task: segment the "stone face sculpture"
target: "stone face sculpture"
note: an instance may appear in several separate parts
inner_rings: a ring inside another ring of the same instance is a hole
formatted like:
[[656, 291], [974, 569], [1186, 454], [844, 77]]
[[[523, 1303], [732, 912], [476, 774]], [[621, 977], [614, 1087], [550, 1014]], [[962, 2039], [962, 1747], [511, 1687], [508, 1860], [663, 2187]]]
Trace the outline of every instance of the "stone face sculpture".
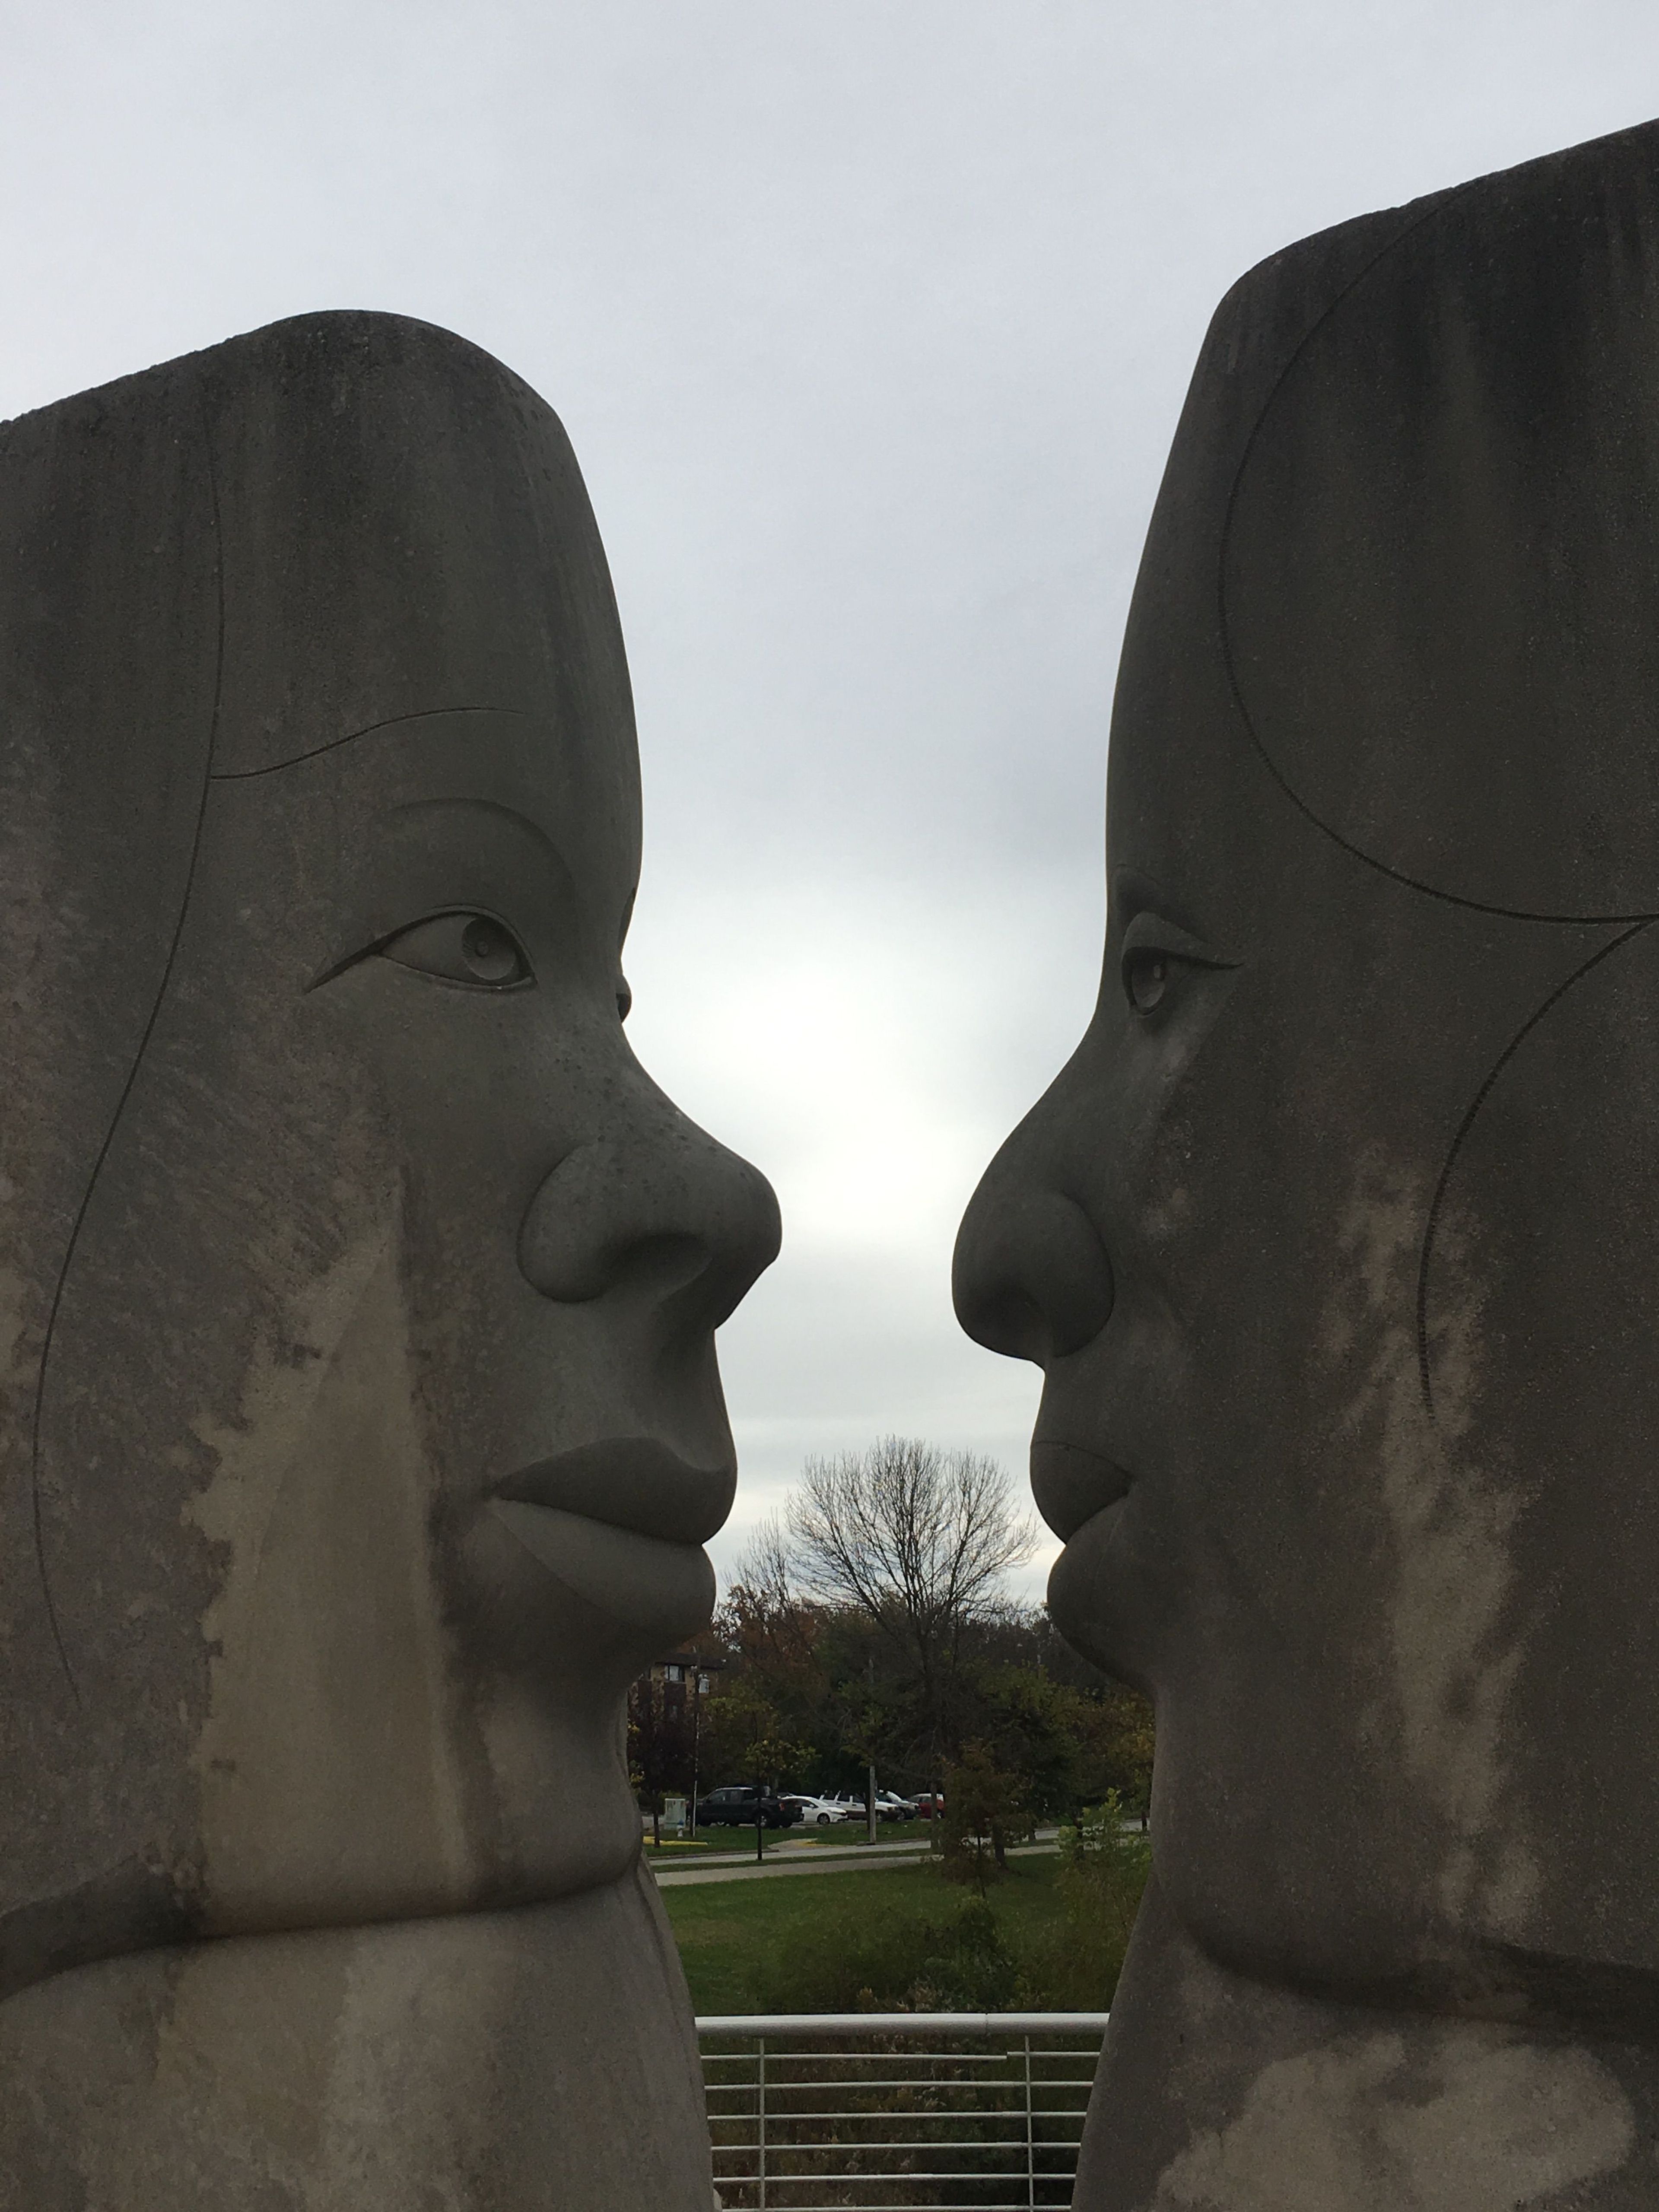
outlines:
[[1097, 1013], [1074, 1058], [988, 1171], [957, 1247], [957, 1310], [981, 1340], [1046, 1367], [1031, 1460], [1037, 1501], [1064, 1545], [1049, 1592], [1066, 1637], [1156, 1700], [1155, 1879], [1131, 1948], [1088, 2130], [1079, 2207], [1492, 2212], [1659, 2203], [1659, 127], [1649, 126], [1316, 236], [1261, 264], [1222, 304], [1206, 342], [1153, 517], [1127, 636], [1111, 733], [1107, 963]]
[[711, 2191], [700, 2082], [683, 1977], [647, 1875], [622, 1742], [624, 1691], [643, 1664], [708, 1617], [714, 1582], [702, 1545], [726, 1517], [735, 1477], [712, 1334], [777, 1249], [775, 1203], [762, 1177], [692, 1127], [647, 1079], [624, 1042], [621, 950], [638, 877], [640, 797], [629, 679], [605, 557], [573, 455], [551, 410], [487, 355], [436, 329], [380, 315], [295, 319], [29, 416], [0, 430], [0, 836], [6, 1091], [0, 1115], [0, 1310], [4, 1320], [0, 1870], [0, 2197], [35, 2212], [666, 2207], [707, 2212]]

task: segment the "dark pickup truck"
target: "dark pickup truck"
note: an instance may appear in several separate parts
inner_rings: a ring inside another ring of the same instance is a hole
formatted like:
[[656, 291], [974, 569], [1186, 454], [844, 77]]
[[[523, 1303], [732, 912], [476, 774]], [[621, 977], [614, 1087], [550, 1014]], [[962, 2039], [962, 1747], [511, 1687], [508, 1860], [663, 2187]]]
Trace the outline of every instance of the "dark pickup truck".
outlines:
[[775, 1793], [757, 1791], [751, 1786], [732, 1786], [717, 1790], [696, 1803], [696, 1821], [698, 1828], [714, 1826], [755, 1826], [758, 1817], [760, 1825], [769, 1828], [780, 1828], [794, 1823], [799, 1817], [799, 1808], [781, 1803]]

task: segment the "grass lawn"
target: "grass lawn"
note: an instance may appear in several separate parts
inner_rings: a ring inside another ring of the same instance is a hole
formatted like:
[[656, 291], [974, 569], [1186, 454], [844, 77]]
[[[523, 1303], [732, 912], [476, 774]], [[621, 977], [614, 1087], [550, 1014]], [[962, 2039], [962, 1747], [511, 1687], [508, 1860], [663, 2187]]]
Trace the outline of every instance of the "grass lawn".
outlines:
[[[939, 1974], [936, 1957], [953, 1954], [964, 1911], [979, 1902], [973, 1888], [944, 1881], [935, 1869], [926, 1867], [882, 1871], [851, 1869], [771, 1881], [734, 1881], [666, 1889], [662, 1893], [698, 2014], [856, 2009], [861, 1989], [869, 1988], [883, 2006], [900, 2002], [918, 1975]], [[1048, 1950], [1063, 1937], [1063, 1911], [1055, 1884], [1057, 1861], [1044, 1857], [1012, 1861], [1004, 1880], [989, 1887], [988, 1901], [1000, 1942], [1015, 1959]]]

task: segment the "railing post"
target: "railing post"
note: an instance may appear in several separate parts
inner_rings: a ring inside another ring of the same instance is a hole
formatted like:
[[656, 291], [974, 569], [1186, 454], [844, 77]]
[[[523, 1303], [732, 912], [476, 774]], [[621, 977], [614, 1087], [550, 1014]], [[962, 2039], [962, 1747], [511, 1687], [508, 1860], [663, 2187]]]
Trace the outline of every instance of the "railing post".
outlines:
[[757, 2073], [757, 2156], [758, 2204], [761, 2212], [765, 2212], [768, 2202], [767, 2175], [766, 2042], [763, 2037], [758, 2043]]
[[1036, 2208], [1035, 2185], [1035, 2150], [1031, 2063], [1031, 2039], [1029, 2033], [1023, 2037], [1024, 2087], [1025, 2123], [1028, 2172], [1028, 2208]]

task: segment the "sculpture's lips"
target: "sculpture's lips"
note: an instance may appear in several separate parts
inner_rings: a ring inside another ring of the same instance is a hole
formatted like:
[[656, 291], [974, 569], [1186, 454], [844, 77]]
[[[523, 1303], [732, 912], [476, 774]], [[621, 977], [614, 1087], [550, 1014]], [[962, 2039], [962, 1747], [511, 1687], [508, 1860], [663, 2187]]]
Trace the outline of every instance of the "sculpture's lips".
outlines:
[[1095, 1515], [1123, 1498], [1131, 1486], [1131, 1476], [1112, 1461], [1088, 1448], [1040, 1435], [1033, 1436], [1030, 1455], [1031, 1489], [1040, 1514], [1054, 1534], [1066, 1542]]
[[497, 1486], [489, 1502], [490, 1511], [558, 1582], [611, 1619], [672, 1643], [703, 1627], [712, 1615], [715, 1592], [714, 1569], [700, 1546], [725, 1523], [736, 1487], [734, 1466], [698, 1469], [653, 1438], [622, 1437], [584, 1445], [524, 1468]]
[[495, 1486], [494, 1499], [577, 1515], [617, 1529], [678, 1545], [702, 1545], [720, 1530], [730, 1512], [735, 1490], [736, 1468], [729, 1463], [708, 1469], [694, 1467], [655, 1439], [635, 1437], [592, 1443], [526, 1466]]
[[559, 1584], [614, 1621], [671, 1645], [698, 1632], [712, 1619], [716, 1593], [714, 1571], [705, 1552], [696, 1543], [666, 1540], [558, 1508], [500, 1497], [489, 1500], [489, 1510]]

